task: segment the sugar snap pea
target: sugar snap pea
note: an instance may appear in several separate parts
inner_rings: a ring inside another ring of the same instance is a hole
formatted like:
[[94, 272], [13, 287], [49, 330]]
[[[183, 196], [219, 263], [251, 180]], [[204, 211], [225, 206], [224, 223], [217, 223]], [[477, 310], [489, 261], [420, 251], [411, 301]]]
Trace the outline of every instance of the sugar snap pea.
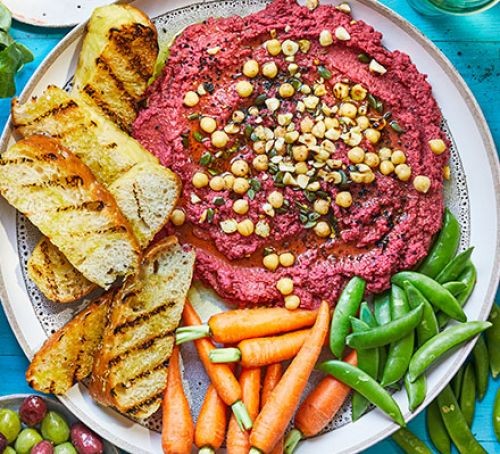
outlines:
[[375, 327], [365, 332], [358, 332], [347, 335], [346, 342], [348, 346], [355, 349], [380, 347], [389, 344], [402, 338], [411, 333], [420, 322], [422, 317], [423, 307], [419, 306], [411, 311], [402, 318], [392, 321], [385, 325]]
[[429, 436], [432, 442], [440, 454], [451, 454], [451, 441], [448, 433], [442, 419], [437, 400], [435, 400], [427, 407], [426, 420], [426, 425]]
[[387, 291], [380, 294], [377, 294], [374, 299], [374, 305], [375, 317], [378, 325], [383, 325], [391, 321], [390, 310], [390, 293]]
[[345, 347], [346, 337], [348, 335], [350, 327], [350, 316], [355, 316], [358, 311], [360, 304], [362, 300], [365, 288], [365, 281], [355, 275], [347, 284], [343, 290], [335, 307], [332, 319], [330, 332], [329, 343], [331, 352], [338, 358], [342, 358]]
[[[482, 400], [486, 392], [488, 384], [489, 366], [489, 361], [488, 350], [484, 338], [480, 335], [472, 352], [473, 356], [473, 361], [476, 379], [477, 390], [478, 394], [478, 399]], [[495, 348], [499, 348], [498, 344]]]
[[490, 368], [493, 378], [495, 378], [499, 375], [500, 371], [500, 310], [498, 305], [494, 304], [490, 313], [489, 320], [492, 324], [491, 328], [487, 330], [485, 334], [488, 348]]
[[[377, 378], [379, 363], [379, 348], [374, 348], [372, 349], [361, 349], [357, 350], [357, 354], [358, 368], [359, 368], [375, 379]], [[367, 399], [357, 391], [354, 391], [352, 398], [352, 418], [354, 422], [361, 417], [367, 410], [369, 403]], [[362, 320], [351, 318], [351, 321], [353, 332], [366, 331], [370, 329], [370, 326]]]
[[[403, 377], [407, 370], [414, 348], [415, 336], [415, 332], [411, 331], [405, 336], [394, 342], [390, 345], [381, 382], [382, 387], [388, 386], [398, 382]], [[391, 289], [391, 319], [396, 320], [403, 317], [410, 311], [410, 307], [404, 289], [394, 284]]]
[[419, 377], [424, 371], [453, 348], [477, 335], [491, 326], [490, 322], [474, 321], [455, 325], [441, 332], [429, 340], [414, 353], [409, 365], [409, 378], [412, 382]]
[[469, 362], [465, 367], [464, 371], [462, 384], [461, 388], [460, 397], [456, 397], [463, 415], [469, 427], [471, 426], [475, 410], [476, 392], [476, 379], [473, 364]]
[[409, 379], [408, 374], [406, 374], [404, 380], [404, 384], [408, 399], [409, 403], [409, 407], [412, 412], [419, 406], [420, 406], [425, 399], [426, 395], [427, 388], [426, 383], [426, 379], [425, 375], [422, 375], [412, 382]]
[[428, 340], [434, 336], [439, 332], [439, 328], [435, 313], [431, 305], [418, 289], [406, 280], [403, 285], [411, 308], [414, 309], [420, 305], [423, 305], [423, 313], [421, 322], [417, 325], [416, 330], [418, 342], [418, 346], [423, 345]]
[[367, 324], [370, 328], [376, 327], [377, 326], [377, 322], [367, 302], [362, 302], [360, 306], [359, 316], [360, 320], [361, 320]]
[[405, 428], [401, 428], [392, 435], [392, 439], [397, 443], [406, 454], [432, 454], [431, 450], [427, 446], [423, 441], [410, 431]]
[[401, 426], [405, 427], [405, 422], [399, 406], [390, 394], [383, 388], [374, 379], [357, 367], [342, 361], [336, 360], [330, 360], [319, 364], [318, 369], [332, 376], [350, 387], [361, 394], [390, 417]]
[[434, 278], [446, 265], [454, 256], [458, 248], [460, 237], [460, 226], [457, 220], [451, 212], [446, 208], [444, 213], [443, 226], [429, 253], [422, 263], [419, 268], [419, 272]]
[[[477, 272], [476, 269], [472, 263], [468, 263], [463, 273], [459, 276], [458, 280], [466, 285], [466, 289], [456, 296], [456, 299], [460, 306], [463, 307], [471, 295], [475, 285], [477, 276]], [[444, 313], [440, 312], [437, 316], [439, 327], [442, 328], [447, 324], [449, 320], [449, 316]]]
[[462, 454], [486, 454], [485, 450], [477, 441], [470, 430], [464, 417], [460, 409], [454, 394], [448, 384], [439, 395], [437, 399], [442, 418], [447, 431], [458, 450]]
[[467, 288], [466, 284], [460, 281], [451, 281], [449, 282], [443, 283], [443, 287], [449, 291], [452, 295], [456, 297]]
[[452, 281], [456, 280], [459, 276], [464, 270], [471, 257], [474, 247], [471, 247], [463, 252], [455, 256], [443, 269], [436, 277], [435, 280], [441, 284]]
[[493, 410], [493, 426], [496, 437], [499, 442], [500, 442], [500, 387], [497, 391], [494, 403]]
[[464, 367], [460, 367], [459, 369], [451, 381], [450, 384], [455, 395], [457, 399], [458, 401], [459, 399], [461, 391], [464, 373]]
[[403, 287], [405, 281], [411, 282], [429, 301], [433, 306], [439, 309], [451, 317], [462, 322], [466, 321], [466, 315], [454, 296], [440, 284], [423, 274], [409, 271], [403, 271], [392, 276], [392, 283]]

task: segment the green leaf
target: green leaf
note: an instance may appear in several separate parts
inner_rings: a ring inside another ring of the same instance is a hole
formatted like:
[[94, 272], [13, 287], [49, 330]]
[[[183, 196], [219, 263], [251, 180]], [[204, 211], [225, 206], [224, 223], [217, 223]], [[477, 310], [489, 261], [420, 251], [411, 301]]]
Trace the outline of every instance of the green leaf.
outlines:
[[0, 50], [2, 50], [12, 44], [13, 40], [11, 36], [6, 32], [2, 30], [0, 30]]
[[14, 96], [16, 91], [14, 78], [16, 73], [22, 65], [22, 54], [17, 48], [15, 42], [0, 52], [0, 97], [3, 98]]
[[11, 27], [12, 17], [10, 12], [8, 8], [0, 2], [0, 29], [6, 32], [9, 31], [10, 27]]

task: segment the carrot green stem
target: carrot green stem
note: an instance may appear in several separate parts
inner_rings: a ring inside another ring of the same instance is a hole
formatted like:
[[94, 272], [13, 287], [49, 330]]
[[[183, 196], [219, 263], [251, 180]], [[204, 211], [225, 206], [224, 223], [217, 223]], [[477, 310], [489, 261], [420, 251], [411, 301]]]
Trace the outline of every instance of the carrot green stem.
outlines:
[[241, 351], [237, 348], [219, 348], [211, 351], [209, 355], [210, 361], [213, 363], [224, 363], [237, 362], [241, 360]]
[[210, 337], [210, 330], [209, 326], [204, 324], [205, 325], [200, 325], [186, 326], [177, 328], [176, 333], [176, 346], [186, 342], [191, 341], [202, 338]]
[[249, 430], [252, 428], [253, 424], [252, 420], [249, 415], [246, 407], [244, 403], [240, 400], [231, 405], [232, 410], [236, 420], [241, 430]]
[[216, 452], [212, 447], [206, 446], [199, 449], [198, 454], [215, 454]]
[[302, 438], [302, 433], [297, 429], [292, 429], [286, 437], [284, 444], [284, 453], [287, 454], [292, 454], [295, 450], [298, 444]]

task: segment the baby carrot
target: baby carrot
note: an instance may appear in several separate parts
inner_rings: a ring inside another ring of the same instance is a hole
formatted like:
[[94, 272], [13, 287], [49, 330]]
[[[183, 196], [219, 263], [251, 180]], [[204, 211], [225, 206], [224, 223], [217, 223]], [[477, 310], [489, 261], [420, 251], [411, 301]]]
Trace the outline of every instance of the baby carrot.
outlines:
[[177, 328], [176, 339], [177, 344], [196, 339], [211, 336], [214, 341], [225, 344], [234, 344], [246, 339], [270, 336], [309, 327], [313, 325], [316, 319], [317, 311], [301, 310], [291, 311], [287, 309], [278, 307], [274, 308], [262, 308], [232, 310], [214, 315], [209, 319], [208, 324], [203, 325]]
[[[256, 418], [259, 412], [260, 390], [260, 378], [261, 372], [259, 368], [244, 369], [241, 372], [239, 380], [243, 395], [243, 401], [248, 410], [249, 414], [252, 419]], [[229, 422], [226, 444], [228, 454], [247, 454], [250, 448], [249, 435], [248, 431], [242, 431], [233, 414]]]
[[195, 445], [200, 449], [200, 453], [209, 454], [214, 454], [216, 449], [220, 448], [225, 438], [227, 421], [227, 406], [219, 396], [214, 386], [210, 384], [207, 390], [206, 395], [198, 416], [197, 422], [195, 427], [194, 440]]
[[224, 348], [213, 350], [210, 356], [211, 362], [220, 363], [241, 361], [241, 366], [246, 368], [255, 367], [260, 367], [291, 359], [295, 357], [309, 334], [310, 330], [306, 329], [304, 330], [296, 331], [277, 336], [247, 339], [240, 342], [236, 348]]
[[[242, 392], [241, 387], [229, 365], [225, 364], [213, 364], [209, 358], [210, 352], [216, 348], [210, 339], [195, 339], [195, 344], [198, 354], [211, 381], [223, 401], [229, 406], [231, 406], [232, 410], [236, 417], [238, 423], [246, 429], [252, 428], [252, 423], [244, 404], [241, 400], [242, 398]], [[186, 301], [182, 316], [183, 320], [186, 325], [196, 325], [201, 323], [199, 316], [188, 301]]]
[[[315, 436], [330, 422], [342, 406], [350, 393], [351, 388], [328, 374], [309, 394], [297, 410], [295, 417], [295, 428], [289, 434], [286, 439], [285, 446], [285, 452], [288, 454], [294, 451], [300, 439]], [[345, 357], [345, 361], [350, 364], [357, 365], [357, 354], [354, 350]]]
[[252, 446], [250, 453], [262, 452], [267, 453], [271, 451], [283, 434], [299, 402], [308, 380], [322, 349], [323, 344], [327, 335], [329, 322], [329, 307], [327, 301], [322, 301], [316, 321], [308, 337], [270, 396], [256, 420], [250, 436], [250, 442]]
[[191, 452], [194, 428], [189, 405], [184, 392], [181, 375], [179, 361], [179, 351], [177, 346], [173, 350], [169, 363], [166, 387], [163, 400], [162, 429], [162, 447], [164, 453], [173, 454], [185, 454]]
[[[261, 399], [261, 408], [265, 405], [271, 393], [281, 378], [283, 373], [283, 368], [281, 363], [275, 363], [267, 367], [266, 372], [263, 383]], [[283, 454], [283, 437], [278, 440], [277, 444], [271, 452], [271, 454]]]

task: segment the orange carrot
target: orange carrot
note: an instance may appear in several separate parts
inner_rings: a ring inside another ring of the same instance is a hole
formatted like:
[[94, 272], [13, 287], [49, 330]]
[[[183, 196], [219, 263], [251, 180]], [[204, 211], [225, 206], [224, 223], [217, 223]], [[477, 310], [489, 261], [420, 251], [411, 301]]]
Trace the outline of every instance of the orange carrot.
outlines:
[[163, 400], [162, 441], [163, 452], [167, 454], [187, 454], [191, 452], [193, 441], [193, 434], [194, 430], [192, 418], [190, 412], [189, 404], [186, 398], [183, 387], [179, 362], [179, 352], [178, 347], [175, 347], [171, 356], [168, 369], [166, 387]]
[[[271, 393], [281, 378], [283, 372], [283, 368], [281, 363], [275, 363], [267, 367], [262, 389], [261, 404], [261, 408], [265, 405]], [[283, 454], [283, 437], [278, 440], [276, 445], [270, 454]]]
[[248, 368], [265, 366], [294, 358], [297, 354], [310, 332], [309, 328], [304, 330], [295, 331], [277, 336], [247, 339], [240, 342], [236, 349], [235, 347], [215, 349], [210, 355], [211, 362], [218, 363], [233, 362], [240, 361], [242, 367]]
[[[239, 423], [246, 429], [251, 428], [252, 424], [247, 411], [242, 401], [242, 392], [241, 387], [229, 365], [225, 364], [215, 364], [211, 362], [209, 358], [210, 352], [216, 348], [211, 340], [203, 338], [195, 340], [195, 344], [198, 354], [211, 381], [221, 399], [229, 406], [231, 406]], [[183, 312], [183, 320], [186, 325], [199, 325], [201, 321], [197, 313], [188, 301], [186, 301]]]
[[301, 310], [291, 311], [284, 308], [275, 307], [277, 308], [265, 308], [241, 309], [224, 312], [211, 317], [208, 322], [212, 337], [217, 342], [227, 344], [233, 344], [246, 339], [269, 336], [312, 326], [317, 318], [317, 311]]
[[273, 449], [282, 436], [298, 405], [302, 394], [321, 351], [329, 326], [329, 307], [327, 301], [322, 301], [316, 321], [308, 337], [298, 353], [271, 394], [255, 422], [250, 437], [251, 453], [260, 452], [268, 453]]
[[[301, 432], [303, 437], [309, 437], [317, 435], [333, 418], [347, 398], [352, 389], [331, 376], [326, 376], [306, 398], [302, 403], [295, 416], [295, 427]], [[357, 365], [357, 358], [356, 351], [352, 351], [344, 360], [350, 364]]]
[[[253, 368], [249, 369], [242, 369], [239, 381], [242, 389], [243, 397], [243, 401], [248, 410], [250, 417], [253, 419], [257, 417], [259, 410], [260, 380], [261, 372], [259, 368]], [[241, 430], [233, 414], [230, 420], [228, 428], [226, 445], [228, 454], [247, 454], [250, 448], [249, 433]]]
[[225, 438], [227, 421], [227, 406], [219, 396], [214, 386], [210, 384], [207, 390], [206, 395], [198, 416], [197, 422], [195, 427], [194, 440], [195, 445], [199, 448], [210, 448], [204, 451], [214, 453], [216, 449], [220, 448]]

